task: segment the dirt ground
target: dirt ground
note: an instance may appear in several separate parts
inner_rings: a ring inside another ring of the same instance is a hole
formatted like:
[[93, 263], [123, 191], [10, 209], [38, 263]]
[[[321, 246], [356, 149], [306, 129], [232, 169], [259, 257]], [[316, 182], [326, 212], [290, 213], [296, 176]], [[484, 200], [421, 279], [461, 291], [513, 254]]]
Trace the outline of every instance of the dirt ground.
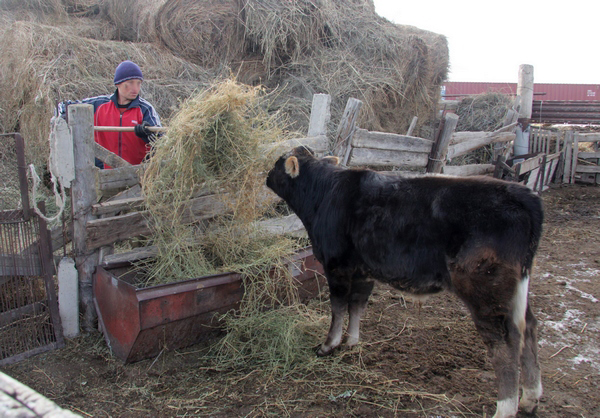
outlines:
[[[126, 365], [114, 358], [99, 334], [81, 337], [67, 342], [67, 347], [3, 368], [3, 372], [19, 380], [64, 407], [85, 416], [104, 417], [248, 416], [335, 417], [422, 417], [489, 416], [494, 413], [496, 393], [493, 373], [484, 348], [464, 307], [452, 295], [444, 294], [431, 297], [420, 309], [387, 287], [379, 286], [375, 291], [362, 326], [362, 344], [351, 350], [339, 350], [334, 356], [318, 360], [311, 371], [266, 374], [259, 370], [239, 369], [220, 373], [206, 363], [202, 353], [205, 347], [200, 345], [165, 353], [156, 358]], [[531, 304], [540, 323], [539, 341], [544, 393], [538, 412], [541, 417], [600, 417], [600, 186], [573, 185], [553, 188], [543, 193], [546, 216], [544, 233], [531, 286]], [[327, 305], [323, 302], [324, 322], [328, 321]]]

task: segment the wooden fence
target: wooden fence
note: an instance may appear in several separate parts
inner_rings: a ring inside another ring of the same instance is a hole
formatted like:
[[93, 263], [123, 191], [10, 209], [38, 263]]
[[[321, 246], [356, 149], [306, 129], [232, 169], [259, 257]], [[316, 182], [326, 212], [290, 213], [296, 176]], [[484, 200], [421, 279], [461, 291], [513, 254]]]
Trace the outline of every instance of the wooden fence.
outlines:
[[[307, 137], [292, 140], [280, 145], [283, 151], [299, 144], [308, 145], [322, 155], [332, 153], [338, 155], [347, 166], [392, 167], [419, 173], [442, 173], [456, 175], [476, 175], [490, 173], [527, 184], [535, 190], [542, 190], [552, 178], [559, 153], [542, 153], [510, 166], [506, 163], [506, 157], [512, 148], [515, 132], [517, 114], [514, 110], [508, 113], [502, 128], [494, 132], [455, 132], [458, 118], [455, 114], [446, 114], [435, 140], [406, 135], [367, 131], [358, 127], [355, 122], [362, 103], [354, 98], [349, 101], [335, 136], [329, 143], [326, 133], [329, 117], [330, 96], [319, 94], [313, 97], [313, 104]], [[72, 236], [74, 253], [80, 284], [79, 296], [84, 310], [84, 329], [92, 329], [96, 316], [92, 296], [92, 276], [97, 265], [111, 268], [156, 255], [156, 249], [152, 247], [139, 248], [126, 253], [113, 254], [114, 243], [152, 233], [144, 211], [144, 200], [141, 196], [139, 184], [145, 165], [132, 166], [94, 143], [93, 108], [88, 105], [73, 105], [68, 108], [69, 116], [68, 121], [73, 142], [76, 178], [72, 185], [73, 225], [71, 234], [53, 233], [54, 244], [58, 245]], [[206, 220], [224, 212], [223, 196], [208, 190], [200, 190], [183, 208], [189, 220]], [[448, 159], [452, 159], [493, 143], [495, 152], [502, 164], [478, 164], [462, 166], [447, 166]], [[261, 227], [274, 233], [302, 234], [304, 230], [299, 218], [290, 216], [261, 223]], [[95, 156], [115, 167], [109, 170], [99, 170], [94, 165]], [[276, 200], [275, 195], [265, 190], [265, 198]]]
[[553, 131], [538, 129], [532, 129], [530, 137], [530, 151], [532, 154], [541, 153], [548, 155], [560, 154], [561, 158], [557, 168], [557, 181], [564, 183], [573, 183], [577, 182], [593, 184], [600, 184], [600, 134], [594, 133], [581, 133], [570, 130], [566, 131]]

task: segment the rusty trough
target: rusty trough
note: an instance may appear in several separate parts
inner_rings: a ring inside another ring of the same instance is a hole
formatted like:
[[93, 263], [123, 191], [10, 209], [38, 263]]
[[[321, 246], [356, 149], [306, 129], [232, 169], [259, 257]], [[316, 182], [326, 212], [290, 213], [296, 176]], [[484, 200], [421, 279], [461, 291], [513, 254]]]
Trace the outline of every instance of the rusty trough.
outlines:
[[[128, 282], [129, 275], [126, 268], [106, 269], [98, 266], [93, 279], [94, 302], [98, 313], [99, 326], [109, 347], [115, 356], [127, 363], [155, 357], [163, 350], [171, 350], [189, 346], [211, 337], [220, 326], [215, 316], [238, 307], [244, 292], [240, 275], [236, 273], [227, 273], [143, 288], [138, 288]], [[306, 299], [316, 296], [325, 281], [321, 264], [315, 258], [310, 248], [306, 248], [295, 255], [290, 266], [293, 276], [298, 282], [300, 297]]]

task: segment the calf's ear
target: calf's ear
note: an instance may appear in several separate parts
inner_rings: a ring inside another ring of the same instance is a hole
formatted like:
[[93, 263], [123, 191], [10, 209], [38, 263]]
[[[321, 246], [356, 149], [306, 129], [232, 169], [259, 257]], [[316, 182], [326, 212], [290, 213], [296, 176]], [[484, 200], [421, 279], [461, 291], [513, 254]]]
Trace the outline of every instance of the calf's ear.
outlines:
[[298, 159], [294, 156], [293, 156], [286, 158], [285, 165], [285, 172], [292, 178], [296, 178], [299, 174], [299, 163]]
[[322, 160], [323, 161], [329, 164], [334, 165], [338, 165], [340, 160], [339, 157], [335, 156], [325, 156], [327, 157], [323, 157]]

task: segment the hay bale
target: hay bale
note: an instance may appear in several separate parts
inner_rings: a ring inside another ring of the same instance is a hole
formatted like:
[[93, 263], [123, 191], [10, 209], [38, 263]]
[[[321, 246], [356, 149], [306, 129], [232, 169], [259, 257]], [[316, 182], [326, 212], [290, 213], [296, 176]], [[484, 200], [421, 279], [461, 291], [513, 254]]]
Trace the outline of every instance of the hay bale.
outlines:
[[[254, 80], [260, 80], [270, 88], [279, 88], [282, 99], [287, 99], [281, 105], [291, 111], [291, 118], [299, 123], [305, 118], [313, 93], [329, 93], [332, 97], [332, 119], [338, 121], [350, 96], [362, 100], [363, 106], [359, 120], [360, 126], [367, 129], [395, 132], [405, 132], [414, 116], [418, 116], [421, 123], [433, 116], [440, 93], [440, 86], [447, 76], [448, 66], [448, 49], [445, 37], [409, 26], [396, 25], [377, 15], [371, 1], [351, 0], [337, 0], [278, 2], [274, 0], [246, 0], [242, 15], [244, 24], [246, 44], [245, 53], [251, 56], [262, 55], [265, 74], [253, 74]], [[231, 65], [242, 71], [247, 62], [243, 59]], [[297, 106], [290, 109], [290, 98]]]
[[156, 18], [161, 7], [165, 4], [166, 0], [101, 0], [102, 17], [107, 21], [114, 25], [117, 33], [114, 39], [122, 41], [141, 42], [154, 42], [158, 41]]
[[15, 21], [0, 33], [0, 52], [4, 58], [0, 63], [0, 124], [7, 131], [17, 131], [22, 133], [26, 140], [30, 161], [45, 161], [48, 154], [47, 145], [50, 119], [57, 101], [83, 98], [112, 92], [115, 88], [112, 82], [115, 69], [119, 62], [128, 59], [134, 60], [142, 67], [146, 81], [143, 87], [143, 95], [151, 101], [161, 116], [166, 120], [179, 105], [181, 99], [186, 97], [195, 89], [207, 85], [214, 76], [201, 68], [180, 59], [154, 45], [92, 40], [75, 36], [69, 29], [47, 26], [31, 22]]
[[104, 0], [102, 10], [106, 17], [115, 25], [117, 32], [117, 40], [126, 41], [137, 41], [137, 26], [136, 22], [138, 21], [140, 10], [143, 6], [138, 0]]
[[[275, 68], [263, 76], [264, 84], [272, 88], [279, 86], [282, 97], [292, 98], [305, 104], [292, 119], [301, 119], [313, 93], [329, 93], [332, 97], [332, 120], [340, 120], [348, 98], [353, 97], [362, 100], [363, 104], [358, 123], [364, 128], [377, 131], [405, 132], [414, 116], [418, 116], [421, 123], [432, 117], [440, 94], [440, 86], [447, 76], [448, 64], [448, 49], [446, 40], [443, 36], [408, 26], [396, 25], [376, 15], [369, 7], [346, 0], [324, 1], [314, 18], [322, 28], [320, 36], [314, 36], [310, 44], [309, 31], [302, 23], [292, 26], [286, 24], [285, 38], [301, 33], [300, 41], [291, 44], [305, 46], [294, 50], [278, 48], [276, 43], [270, 42], [265, 49], [265, 59], [270, 59]], [[261, 36], [253, 35], [253, 40]], [[319, 34], [315, 28], [312, 33]], [[264, 36], [273, 36], [266, 32]]]
[[158, 38], [162, 44], [174, 53], [197, 64], [209, 67], [217, 66], [222, 63], [226, 63], [239, 56], [243, 45], [241, 27], [238, 17], [239, 11], [239, 5], [237, 0], [216, 0], [208, 1], [186, 0], [167, 0], [158, 10], [156, 18], [156, 31]]
[[11, 11], [30, 11], [44, 15], [52, 14], [53, 15], [60, 15], [65, 13], [62, 0], [2, 0], [0, 3], [0, 10]]
[[493, 92], [489, 92], [466, 97], [459, 102], [456, 113], [459, 117], [458, 123], [456, 131], [482, 131], [491, 132], [501, 128], [506, 114], [513, 106], [513, 99], [509, 96], [504, 94]]

